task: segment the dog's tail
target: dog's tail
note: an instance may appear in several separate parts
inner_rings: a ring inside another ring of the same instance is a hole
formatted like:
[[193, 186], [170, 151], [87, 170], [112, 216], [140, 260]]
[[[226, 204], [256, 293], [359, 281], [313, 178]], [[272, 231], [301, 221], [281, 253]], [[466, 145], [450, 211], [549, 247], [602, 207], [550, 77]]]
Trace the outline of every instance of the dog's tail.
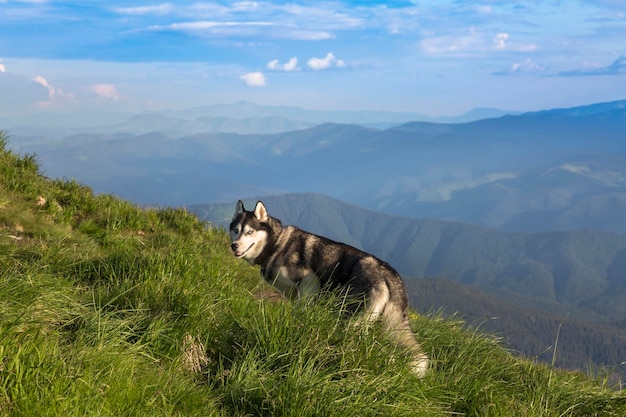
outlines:
[[369, 296], [369, 304], [366, 308], [365, 320], [372, 321], [381, 316], [384, 328], [389, 332], [399, 345], [407, 349], [413, 357], [411, 364], [414, 373], [421, 378], [426, 375], [430, 365], [430, 360], [416, 339], [414, 334], [411, 329], [407, 313], [407, 304], [406, 292], [400, 277], [396, 276], [397, 280], [381, 281], [380, 285], [372, 289]]

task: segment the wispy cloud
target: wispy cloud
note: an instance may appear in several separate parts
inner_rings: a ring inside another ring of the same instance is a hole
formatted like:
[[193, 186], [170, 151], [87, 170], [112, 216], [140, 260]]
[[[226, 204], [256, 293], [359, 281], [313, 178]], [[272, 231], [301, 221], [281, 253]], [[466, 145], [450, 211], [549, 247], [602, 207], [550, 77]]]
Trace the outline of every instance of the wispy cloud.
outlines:
[[[360, 25], [362, 20], [347, 13], [335, 9], [347, 7], [340, 3], [333, 5], [324, 3], [314, 6], [307, 6], [295, 4], [284, 4], [268, 2], [240, 1], [226, 4], [208, 3], [194, 3], [190, 5], [175, 5], [168, 3], [146, 6], [112, 8], [112, 12], [123, 15], [147, 16], [170, 16], [170, 20], [178, 21], [146, 25], [147, 31], [159, 31], [182, 32], [190, 35], [207, 37], [216, 36], [229, 36], [255, 38], [306, 40], [314, 41], [334, 39], [336, 35], [332, 32], [349, 30]], [[136, 31], [143, 30], [137, 26]]]
[[538, 49], [537, 45], [530, 43], [517, 42], [511, 39], [511, 35], [506, 32], [499, 32], [494, 34], [490, 34], [479, 28], [470, 28], [462, 34], [457, 35], [426, 37], [421, 44], [423, 50], [428, 53], [433, 54], [443, 54], [447, 53], [456, 54], [467, 54], [502, 51], [515, 52], [531, 52]]
[[230, 36], [245, 37], [250, 37], [259, 32], [261, 28], [265, 29], [273, 24], [270, 22], [258, 22], [205, 21], [192, 21], [190, 22], [182, 22], [165, 25], [155, 25], [148, 27], [148, 31], [161, 31], [184, 32], [200, 36], [219, 36], [226, 37]]
[[546, 73], [546, 68], [536, 62], [530, 58], [527, 58], [521, 61], [515, 62], [509, 66], [506, 70], [497, 71], [492, 74], [494, 75], [502, 76], [511, 75], [540, 75]]
[[170, 14], [176, 10], [174, 6], [170, 3], [163, 3], [163, 4], [143, 6], [127, 7], [114, 7], [113, 10], [116, 13], [126, 15], [165, 15]]
[[75, 97], [72, 93], [68, 93], [50, 84], [44, 77], [38, 75], [32, 80], [35, 82], [48, 89], [48, 100], [37, 103], [39, 107], [51, 107], [60, 104], [65, 101], [70, 101], [75, 99]]
[[585, 67], [573, 70], [566, 71], [562, 71], [555, 75], [568, 77], [591, 76], [602, 76], [621, 75], [626, 74], [626, 56], [620, 56], [609, 65], [608, 66], [588, 65]]
[[261, 40], [264, 39], [282, 39], [293, 40], [314, 41], [331, 39], [335, 36], [325, 31], [308, 30], [292, 27], [285, 27], [269, 21], [189, 21], [185, 22], [172, 23], [167, 25], [153, 25], [148, 27], [146, 31], [161, 32], [180, 32], [195, 36], [207, 38], [232, 38]]

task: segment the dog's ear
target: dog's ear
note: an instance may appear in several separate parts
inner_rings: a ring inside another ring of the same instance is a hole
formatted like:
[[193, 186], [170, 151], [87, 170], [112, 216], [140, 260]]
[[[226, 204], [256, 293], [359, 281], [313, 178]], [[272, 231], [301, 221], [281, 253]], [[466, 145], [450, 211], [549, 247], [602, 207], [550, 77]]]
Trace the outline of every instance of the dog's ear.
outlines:
[[240, 214], [244, 212], [245, 210], [244, 205], [242, 200], [239, 200], [237, 203], [235, 211], [233, 216], [233, 220]]
[[254, 212], [255, 217], [261, 222], [267, 222], [269, 221], [269, 217], [267, 213], [267, 210], [264, 204], [260, 201], [258, 201], [255, 207]]

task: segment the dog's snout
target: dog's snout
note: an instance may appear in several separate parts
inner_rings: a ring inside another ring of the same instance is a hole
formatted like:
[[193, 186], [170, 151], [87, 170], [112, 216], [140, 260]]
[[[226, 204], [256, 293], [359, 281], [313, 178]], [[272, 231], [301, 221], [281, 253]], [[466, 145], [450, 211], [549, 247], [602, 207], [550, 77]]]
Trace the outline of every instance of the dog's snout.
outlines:
[[239, 243], [232, 243], [231, 245], [231, 249], [233, 250], [237, 250], [239, 245], [237, 244]]

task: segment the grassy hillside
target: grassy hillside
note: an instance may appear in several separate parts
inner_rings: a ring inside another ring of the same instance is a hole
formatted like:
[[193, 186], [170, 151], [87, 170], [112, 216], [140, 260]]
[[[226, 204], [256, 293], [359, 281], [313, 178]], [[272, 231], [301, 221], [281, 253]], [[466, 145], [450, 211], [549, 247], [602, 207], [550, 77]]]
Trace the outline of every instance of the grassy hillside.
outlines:
[[48, 180], [39, 174], [36, 156], [11, 154], [5, 150], [6, 135], [0, 134], [0, 415], [20, 416], [77, 415], [125, 416], [332, 416], [452, 416], [623, 416], [626, 412], [626, 395], [602, 379], [595, 381], [516, 358], [505, 351], [495, 339], [464, 330], [461, 323], [434, 316], [412, 316], [413, 328], [434, 362], [434, 369], [425, 380], [418, 380], [407, 370], [408, 357], [394, 348], [376, 327], [364, 332], [340, 317], [341, 297], [331, 297], [315, 305], [278, 302], [259, 281], [257, 271], [231, 257], [225, 232], [207, 226], [183, 210], [165, 209], [143, 210], [109, 195], [97, 195], [72, 180]]

